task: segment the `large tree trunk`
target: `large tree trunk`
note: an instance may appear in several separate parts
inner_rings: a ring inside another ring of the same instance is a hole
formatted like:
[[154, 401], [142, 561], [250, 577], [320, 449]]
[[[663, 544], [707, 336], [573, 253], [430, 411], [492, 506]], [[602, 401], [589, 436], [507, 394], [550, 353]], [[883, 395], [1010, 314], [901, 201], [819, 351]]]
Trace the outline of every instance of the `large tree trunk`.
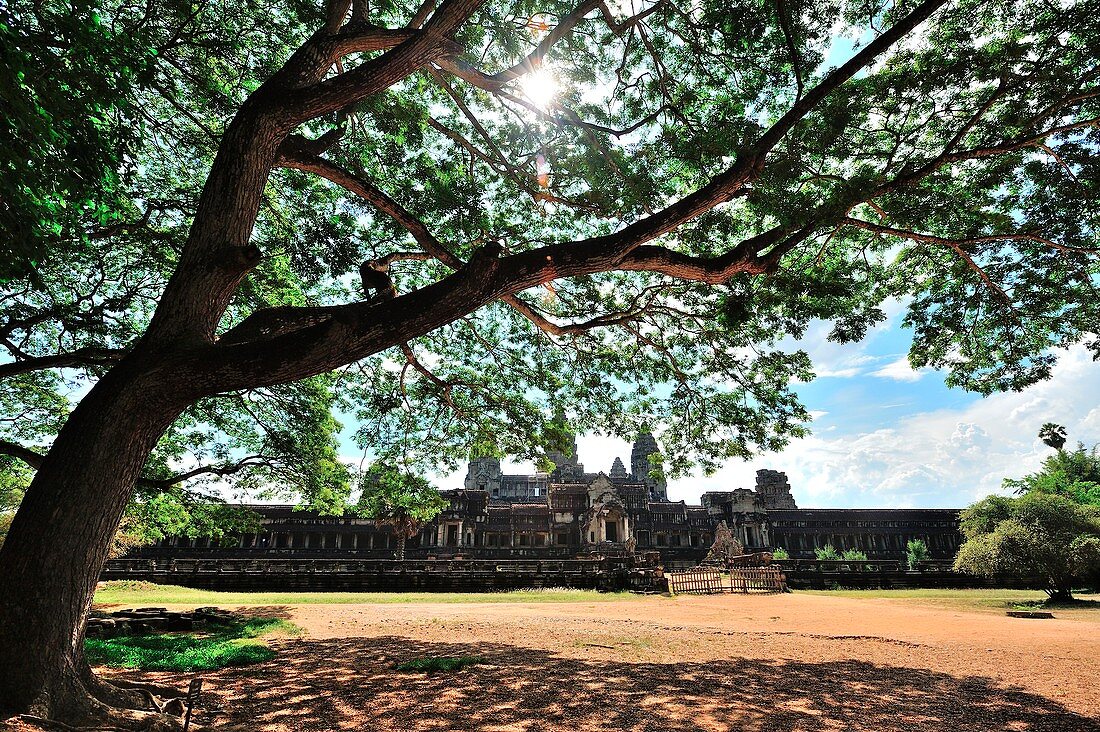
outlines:
[[[212, 346], [214, 331], [237, 284], [258, 261], [260, 251], [248, 243], [261, 195], [285, 131], [251, 109], [259, 104], [249, 101], [226, 131], [203, 192], [184, 254], [162, 297], [150, 327], [133, 352], [100, 380], [73, 411], [39, 468], [15, 516], [0, 555], [0, 715], [26, 713], [75, 724], [108, 721], [112, 726], [133, 727], [134, 714], [119, 713], [113, 706], [145, 707], [143, 695], [96, 680], [83, 659], [83, 632], [94, 589], [135, 484], [153, 448], [171, 423], [197, 398], [220, 390], [205, 380], [204, 349]], [[138, 726], [149, 728], [149, 720], [143, 718]]]
[[83, 660], [84, 623], [97, 581], [134, 484], [157, 440], [186, 406], [180, 374], [134, 355], [117, 366], [91, 390], [70, 416], [30, 486], [0, 552], [0, 706], [2, 714], [26, 713], [78, 723], [111, 716], [102, 702], [140, 707], [140, 695], [122, 691], [94, 679]]

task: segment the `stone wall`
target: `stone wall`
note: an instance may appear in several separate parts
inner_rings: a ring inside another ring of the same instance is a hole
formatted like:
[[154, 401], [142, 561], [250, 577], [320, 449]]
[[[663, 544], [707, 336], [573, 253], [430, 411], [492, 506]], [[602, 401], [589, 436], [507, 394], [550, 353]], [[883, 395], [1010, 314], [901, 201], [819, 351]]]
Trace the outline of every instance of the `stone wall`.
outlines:
[[649, 553], [634, 556], [560, 560], [415, 560], [411, 561], [298, 558], [231, 559], [219, 557], [196, 559], [117, 559], [108, 561], [100, 579], [142, 581], [214, 590], [236, 591], [485, 591], [548, 587], [562, 587], [605, 590], [648, 590], [656, 585], [660, 577], [657, 554]]

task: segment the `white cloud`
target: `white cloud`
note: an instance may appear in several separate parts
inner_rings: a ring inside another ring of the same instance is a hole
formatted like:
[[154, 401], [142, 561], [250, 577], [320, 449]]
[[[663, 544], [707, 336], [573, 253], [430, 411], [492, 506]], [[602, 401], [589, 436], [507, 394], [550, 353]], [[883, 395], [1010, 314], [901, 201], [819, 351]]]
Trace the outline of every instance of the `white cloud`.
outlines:
[[1047, 420], [1066, 425], [1071, 443], [1080, 441], [1088, 445], [1100, 442], [1100, 407], [1095, 406], [1100, 389], [1100, 367], [1082, 347], [1068, 352], [1056, 367], [1052, 378], [1019, 393], [997, 394], [962, 407], [916, 413], [900, 418], [892, 427], [848, 436], [815, 435], [792, 443], [784, 452], [762, 455], [750, 463], [731, 463], [713, 476], [676, 480], [670, 488], [670, 497], [694, 502], [703, 491], [753, 486], [756, 468], [771, 468], [787, 472], [797, 501], [803, 506], [900, 507], [908, 506], [961, 507], [989, 493], [1000, 491], [1003, 477], [1018, 477], [1037, 469], [1050, 450], [1037, 437], [1038, 428]]
[[897, 327], [905, 310], [905, 303], [894, 298], [883, 303], [882, 309], [887, 318], [869, 330], [866, 337], [857, 343], [840, 344], [828, 340], [828, 335], [833, 327], [832, 323], [821, 321], [812, 323], [803, 337], [797, 341], [789, 340], [784, 343], [784, 347], [804, 349], [811, 358], [814, 372], [818, 378], [853, 378], [864, 374], [875, 365], [892, 356], [875, 355], [868, 353], [877, 338]]
[[907, 357], [903, 355], [880, 368], [870, 373], [871, 376], [907, 382], [914, 382], [918, 381], [933, 370], [927, 368], [913, 369], [909, 363]]

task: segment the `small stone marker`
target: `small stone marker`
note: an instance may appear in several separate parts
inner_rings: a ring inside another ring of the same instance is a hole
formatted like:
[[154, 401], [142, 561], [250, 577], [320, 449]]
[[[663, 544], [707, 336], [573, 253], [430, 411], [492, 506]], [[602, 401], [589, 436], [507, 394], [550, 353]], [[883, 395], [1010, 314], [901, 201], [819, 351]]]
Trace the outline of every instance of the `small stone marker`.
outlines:
[[1050, 611], [1036, 611], [1014, 610], [1010, 610], [1006, 611], [1006, 615], [1012, 617], [1043, 619], [1051, 619], [1055, 617]]

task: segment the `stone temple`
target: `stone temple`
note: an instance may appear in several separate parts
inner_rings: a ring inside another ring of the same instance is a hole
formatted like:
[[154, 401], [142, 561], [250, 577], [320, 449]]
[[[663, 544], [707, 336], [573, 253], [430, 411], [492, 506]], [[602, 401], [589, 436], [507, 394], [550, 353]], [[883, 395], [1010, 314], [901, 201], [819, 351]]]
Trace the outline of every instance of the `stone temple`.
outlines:
[[[642, 432], [632, 447], [629, 472], [618, 457], [606, 472], [588, 472], [578, 460], [575, 442], [566, 453], [551, 453], [554, 471], [527, 475], [502, 474], [499, 458], [479, 457], [470, 460], [463, 488], [443, 492], [450, 505], [406, 544], [407, 558], [563, 558], [631, 551], [658, 551], [666, 563], [690, 563], [703, 558], [721, 521], [725, 523], [748, 552], [784, 548], [792, 558], [813, 558], [815, 549], [830, 545], [839, 550], [862, 550], [869, 559], [902, 559], [909, 539], [924, 540], [933, 559], [951, 559], [961, 542], [956, 509], [798, 509], [785, 473], [769, 470], [757, 471], [756, 486], [704, 493], [696, 506], [668, 499], [665, 481], [652, 467], [650, 456], [659, 451], [653, 435]], [[289, 506], [254, 505], [262, 518], [262, 531], [213, 542], [205, 538], [167, 537], [154, 551], [171, 554], [185, 551], [240, 556], [292, 553], [300, 556], [392, 558], [396, 540], [386, 529], [365, 518], [321, 516]]]

